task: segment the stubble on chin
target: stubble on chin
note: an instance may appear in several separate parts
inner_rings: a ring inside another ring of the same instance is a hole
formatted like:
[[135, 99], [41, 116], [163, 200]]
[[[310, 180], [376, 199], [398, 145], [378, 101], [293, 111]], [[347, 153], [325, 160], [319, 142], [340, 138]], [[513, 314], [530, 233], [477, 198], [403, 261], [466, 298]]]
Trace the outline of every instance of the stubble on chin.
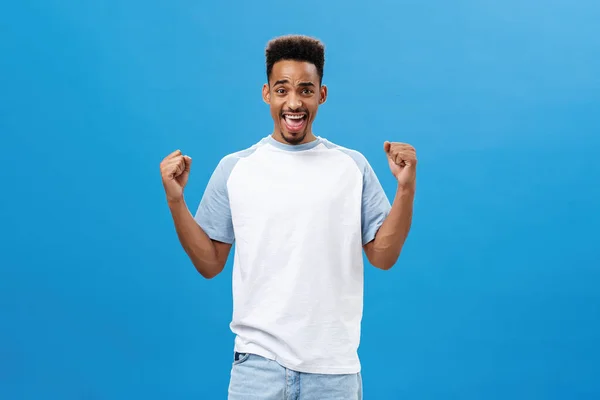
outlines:
[[285, 135], [283, 131], [280, 131], [281, 137], [289, 144], [295, 145], [300, 143], [305, 139], [306, 135], [306, 131], [304, 131], [300, 134], [296, 136], [289, 135]]

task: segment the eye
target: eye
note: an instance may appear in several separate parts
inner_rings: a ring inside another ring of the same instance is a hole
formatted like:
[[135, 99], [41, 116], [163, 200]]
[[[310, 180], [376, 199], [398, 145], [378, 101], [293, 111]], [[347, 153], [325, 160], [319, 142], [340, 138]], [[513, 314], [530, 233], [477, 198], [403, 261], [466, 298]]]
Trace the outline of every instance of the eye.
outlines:
[[305, 89], [301, 92], [304, 94], [311, 94], [314, 92], [310, 89]]
[[274, 91], [278, 94], [283, 94], [285, 93], [285, 89], [281, 88], [279, 88]]

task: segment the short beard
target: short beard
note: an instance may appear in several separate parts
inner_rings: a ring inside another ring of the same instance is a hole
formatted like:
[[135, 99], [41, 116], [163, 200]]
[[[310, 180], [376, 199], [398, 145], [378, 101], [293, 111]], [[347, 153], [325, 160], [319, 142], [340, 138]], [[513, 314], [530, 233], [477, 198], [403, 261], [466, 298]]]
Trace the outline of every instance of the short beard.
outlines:
[[300, 143], [305, 139], [306, 135], [306, 131], [307, 129], [305, 128], [302, 133], [294, 137], [288, 137], [287, 138], [282, 129], [280, 132], [281, 136], [285, 142], [286, 141], [288, 144], [295, 145]]

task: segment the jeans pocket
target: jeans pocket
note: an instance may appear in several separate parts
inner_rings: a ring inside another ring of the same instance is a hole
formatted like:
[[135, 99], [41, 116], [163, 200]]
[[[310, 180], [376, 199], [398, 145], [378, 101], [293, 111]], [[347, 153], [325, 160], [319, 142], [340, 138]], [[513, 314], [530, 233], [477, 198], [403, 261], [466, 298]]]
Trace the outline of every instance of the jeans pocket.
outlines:
[[249, 358], [250, 354], [251, 353], [239, 353], [235, 352], [234, 354], [234, 358], [233, 365], [239, 365], [246, 361]]

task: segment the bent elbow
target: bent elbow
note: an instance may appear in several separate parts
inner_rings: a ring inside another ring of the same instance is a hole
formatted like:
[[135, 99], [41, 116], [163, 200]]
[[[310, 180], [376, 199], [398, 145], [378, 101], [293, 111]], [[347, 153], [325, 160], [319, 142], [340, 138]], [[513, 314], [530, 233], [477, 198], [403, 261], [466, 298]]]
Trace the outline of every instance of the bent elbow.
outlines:
[[372, 262], [372, 264], [373, 266], [379, 269], [384, 270], [386, 271], [391, 269], [396, 263], [396, 260], [380, 260], [382, 261]]
[[208, 280], [215, 278], [224, 268], [224, 264], [223, 266], [219, 265], [198, 265], [194, 262], [194, 266], [198, 273], [204, 278]]
[[218, 275], [218, 273], [214, 273], [206, 272], [198, 270], [201, 276], [207, 280], [211, 280], [212, 279]]
[[379, 269], [384, 270], [390, 270], [397, 262], [400, 256], [402, 249], [401, 247], [397, 248], [396, 246], [393, 247], [385, 243], [377, 243], [373, 241], [368, 244], [364, 247], [365, 253], [370, 264]]
[[392, 254], [384, 252], [374, 252], [374, 255], [372, 252], [371, 257], [368, 257], [370, 263], [375, 267], [382, 270], [386, 271], [392, 269], [397, 262], [399, 258], [400, 254], [396, 253]]

